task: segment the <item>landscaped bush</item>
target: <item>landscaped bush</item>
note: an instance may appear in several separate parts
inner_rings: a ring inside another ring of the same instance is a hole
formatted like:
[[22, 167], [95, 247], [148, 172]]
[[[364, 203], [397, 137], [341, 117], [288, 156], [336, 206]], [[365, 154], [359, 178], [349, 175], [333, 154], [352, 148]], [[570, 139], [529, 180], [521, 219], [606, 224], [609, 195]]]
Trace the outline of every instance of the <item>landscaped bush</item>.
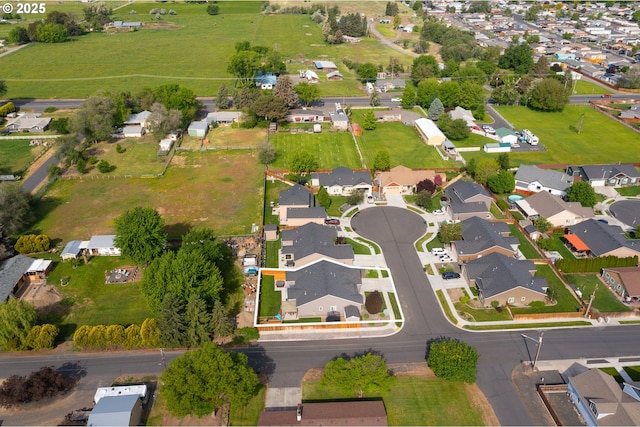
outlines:
[[41, 252], [48, 250], [50, 247], [50, 241], [47, 235], [42, 234], [38, 235], [32, 234], [27, 235], [23, 235], [19, 237], [14, 247], [16, 251], [22, 254]]
[[27, 348], [36, 350], [45, 349], [49, 349], [54, 347], [55, 340], [59, 332], [59, 328], [52, 324], [46, 324], [42, 325], [33, 326], [27, 335], [24, 344]]
[[571, 259], [562, 259], [558, 261], [556, 265], [559, 270], [566, 273], [591, 272], [600, 272], [602, 268], [625, 267], [629, 267], [638, 265], [638, 256], [622, 258], [611, 256], [602, 257], [570, 260]]
[[468, 304], [470, 300], [470, 297], [466, 295], [464, 295], [459, 298], [459, 301], [464, 304]]
[[98, 162], [97, 166], [98, 170], [102, 173], [108, 173], [114, 170], [115, 170], [116, 166], [112, 165], [108, 162], [106, 160], [102, 160]]
[[149, 318], [143, 322], [142, 327], [133, 324], [125, 328], [121, 325], [101, 325], [91, 326], [83, 325], [78, 328], [74, 334], [73, 339], [74, 345], [79, 348], [86, 349], [124, 348], [126, 349], [147, 347], [148, 348], [156, 348], [160, 346], [160, 332], [156, 323], [155, 319]]
[[467, 383], [474, 383], [476, 379], [478, 353], [475, 348], [459, 340], [450, 338], [441, 338], [428, 343], [428, 350], [427, 363], [437, 377], [450, 381], [463, 381]]
[[383, 299], [381, 294], [377, 290], [372, 292], [366, 297], [365, 306], [367, 310], [370, 314], [375, 314], [379, 313], [382, 309], [383, 303]]
[[8, 102], [2, 106], [0, 106], [0, 117], [4, 117], [11, 113], [16, 112], [16, 108], [14, 104], [12, 102]]

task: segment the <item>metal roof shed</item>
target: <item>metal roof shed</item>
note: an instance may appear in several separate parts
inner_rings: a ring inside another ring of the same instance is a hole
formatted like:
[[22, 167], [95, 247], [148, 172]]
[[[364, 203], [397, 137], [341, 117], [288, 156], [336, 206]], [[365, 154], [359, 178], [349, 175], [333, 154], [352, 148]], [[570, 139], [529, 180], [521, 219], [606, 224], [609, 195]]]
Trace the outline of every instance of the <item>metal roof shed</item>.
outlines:
[[130, 426], [139, 425], [142, 417], [142, 404], [139, 395], [121, 395], [119, 396], [107, 396], [100, 399], [91, 412], [88, 421], [88, 426]]

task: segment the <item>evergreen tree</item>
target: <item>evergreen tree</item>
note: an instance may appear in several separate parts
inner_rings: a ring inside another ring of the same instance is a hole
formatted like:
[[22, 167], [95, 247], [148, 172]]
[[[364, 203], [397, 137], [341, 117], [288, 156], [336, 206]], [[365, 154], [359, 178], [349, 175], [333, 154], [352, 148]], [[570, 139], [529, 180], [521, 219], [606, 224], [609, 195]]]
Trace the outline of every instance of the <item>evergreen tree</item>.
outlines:
[[436, 97], [430, 105], [428, 111], [428, 119], [437, 121], [439, 117], [443, 114], [444, 114], [444, 107], [442, 103], [439, 98]]
[[233, 333], [233, 325], [228, 316], [228, 313], [223, 304], [219, 299], [214, 304], [214, 306], [211, 314], [210, 323], [210, 330], [214, 338], [215, 339], [219, 338], [223, 338], [229, 336]]
[[229, 108], [229, 92], [225, 84], [223, 83], [220, 87], [217, 93], [215, 101], [216, 105], [218, 109], [224, 110]]
[[319, 205], [328, 209], [330, 206], [332, 201], [325, 187], [321, 186], [316, 196]]
[[210, 341], [209, 332], [210, 315], [207, 310], [207, 305], [205, 301], [196, 294], [192, 294], [188, 301], [186, 308], [187, 333], [190, 346], [195, 347], [200, 346], [206, 342]]
[[377, 122], [374, 114], [373, 111], [369, 110], [364, 115], [363, 121], [363, 125], [362, 127], [366, 130], [375, 130], [377, 126]]
[[188, 324], [185, 313], [186, 309], [186, 305], [183, 299], [178, 297], [171, 293], [167, 293], [164, 297], [157, 321], [160, 331], [162, 344], [169, 348], [186, 347], [189, 343], [189, 337], [187, 334]]

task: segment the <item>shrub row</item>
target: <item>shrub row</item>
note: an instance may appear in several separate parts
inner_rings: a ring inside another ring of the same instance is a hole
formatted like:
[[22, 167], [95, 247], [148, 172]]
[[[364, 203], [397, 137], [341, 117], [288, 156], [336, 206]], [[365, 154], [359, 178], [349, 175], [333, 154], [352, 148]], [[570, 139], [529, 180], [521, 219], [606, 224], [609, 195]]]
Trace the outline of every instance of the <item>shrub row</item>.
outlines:
[[24, 235], [19, 237], [14, 247], [16, 251], [22, 254], [26, 254], [47, 251], [50, 247], [50, 241], [47, 235], [42, 234], [38, 235], [32, 234]]
[[84, 349], [103, 349], [122, 348], [126, 349], [139, 348], [157, 348], [161, 346], [160, 331], [154, 318], [147, 318], [140, 326], [133, 324], [126, 328], [121, 325], [99, 325], [93, 326], [83, 325], [78, 328], [74, 334], [73, 338], [74, 346]]
[[573, 260], [565, 259], [559, 260], [556, 265], [559, 270], [565, 273], [596, 272], [600, 272], [602, 268], [623, 267], [638, 266], [638, 256], [622, 258], [611, 256], [607, 256], [605, 257], [590, 258]]
[[14, 104], [11, 102], [7, 102], [7, 103], [0, 107], [0, 117], [5, 117], [9, 114], [15, 112], [16, 112], [16, 108]]
[[55, 340], [59, 332], [59, 328], [52, 324], [44, 324], [42, 325], [37, 325], [32, 327], [26, 337], [23, 344], [28, 349], [32, 349], [36, 350], [45, 349], [49, 349], [54, 348]]

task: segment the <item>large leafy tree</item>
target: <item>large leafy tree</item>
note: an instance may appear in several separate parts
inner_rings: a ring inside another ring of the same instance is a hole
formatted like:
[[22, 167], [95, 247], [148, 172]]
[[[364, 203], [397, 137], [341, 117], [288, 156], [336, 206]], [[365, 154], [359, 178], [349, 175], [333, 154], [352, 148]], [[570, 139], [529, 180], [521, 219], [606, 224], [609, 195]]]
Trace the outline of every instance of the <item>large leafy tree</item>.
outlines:
[[380, 171], [386, 171], [390, 169], [391, 165], [390, 154], [388, 150], [380, 150], [376, 152], [373, 164], [373, 169]]
[[462, 239], [462, 228], [461, 223], [450, 223], [442, 222], [439, 227], [438, 237], [441, 242], [445, 244], [451, 243], [453, 241]]
[[363, 83], [375, 81], [377, 76], [378, 71], [378, 67], [371, 63], [367, 62], [359, 65], [356, 70], [358, 77]]
[[415, 90], [412, 85], [407, 85], [404, 90], [402, 95], [401, 102], [401, 107], [405, 109], [409, 109], [414, 107], [416, 102], [416, 94]]
[[227, 352], [219, 348], [215, 344], [209, 343], [198, 350], [186, 353], [172, 361], [167, 370], [162, 373], [160, 391], [167, 403], [167, 408], [174, 416], [181, 417], [188, 415], [195, 415], [199, 417], [209, 414], [229, 404], [233, 407], [243, 407], [256, 392], [259, 383], [257, 375], [247, 364], [248, 359], [245, 354], [233, 352]]
[[113, 97], [103, 94], [86, 98], [72, 120], [72, 129], [76, 132], [82, 134], [88, 142], [96, 142], [108, 139], [112, 133], [117, 122], [117, 108]]
[[124, 213], [114, 220], [116, 235], [114, 243], [121, 251], [124, 256], [128, 256], [138, 263], [148, 263], [161, 254], [165, 247], [167, 242], [167, 238], [164, 221], [158, 212], [151, 208], [144, 208], [138, 206]]
[[499, 67], [505, 69], [512, 69], [518, 74], [526, 74], [532, 69], [534, 65], [532, 48], [526, 43], [522, 43], [520, 44], [511, 44], [505, 51], [502, 57], [500, 57], [498, 64]]
[[0, 224], [4, 227], [4, 232], [10, 235], [19, 233], [30, 223], [33, 218], [33, 211], [31, 207], [31, 196], [22, 190], [20, 186], [16, 183], [3, 183], [0, 187]]
[[272, 163], [276, 159], [277, 155], [277, 150], [270, 141], [264, 141], [259, 143], [257, 147], [258, 151], [258, 159], [260, 163], [266, 166]]
[[289, 166], [290, 171], [294, 173], [309, 173], [317, 169], [318, 165], [316, 158], [312, 155], [305, 151], [299, 151], [292, 153], [288, 160]]
[[7, 350], [15, 350], [23, 348], [29, 332], [36, 322], [37, 316], [35, 309], [30, 303], [15, 298], [11, 298], [0, 305], [0, 348]]
[[236, 86], [242, 87], [246, 87], [251, 85], [258, 72], [260, 69], [260, 56], [257, 52], [249, 50], [241, 50], [234, 54], [230, 59], [227, 71], [235, 77], [236, 77]]
[[476, 381], [478, 354], [477, 350], [464, 342], [450, 338], [442, 338], [429, 343], [427, 362], [437, 377], [450, 381], [461, 381], [471, 384]]
[[307, 82], [303, 82], [296, 85], [294, 89], [298, 95], [300, 100], [304, 102], [305, 106], [309, 106], [311, 103], [320, 99], [320, 91], [317, 85]]
[[569, 202], [579, 202], [582, 206], [587, 207], [593, 207], [597, 202], [597, 197], [595, 191], [591, 185], [587, 182], [583, 181], [575, 181], [567, 190], [566, 197]]
[[288, 115], [288, 108], [284, 99], [270, 94], [265, 95], [261, 95], [250, 107], [256, 116], [263, 118], [268, 121], [282, 121]]
[[180, 125], [182, 121], [182, 111], [175, 109], [168, 110], [162, 103], [154, 103], [151, 108], [151, 113], [147, 122], [147, 127], [157, 141], [161, 140], [169, 131], [177, 129]]
[[508, 105], [513, 105], [518, 100], [519, 94], [513, 85], [504, 84], [504, 85], [499, 86], [491, 92], [491, 97], [497, 104]]
[[382, 356], [369, 353], [348, 358], [339, 357], [326, 364], [324, 374], [321, 380], [321, 385], [328, 389], [344, 391], [346, 393], [353, 393], [356, 397], [361, 397], [382, 391], [388, 390], [394, 383], [395, 379], [390, 373]]
[[278, 97], [284, 100], [287, 107], [289, 108], [293, 108], [297, 106], [299, 101], [299, 97], [297, 92], [295, 90], [291, 78], [287, 75], [282, 75], [278, 77], [277, 83], [273, 91], [274, 96]]
[[500, 194], [509, 193], [513, 191], [515, 187], [515, 180], [514, 176], [510, 171], [502, 170], [496, 174], [489, 177], [487, 183], [492, 192]]
[[536, 83], [532, 90], [528, 105], [533, 108], [539, 110], [552, 112], [557, 111], [562, 111], [569, 101], [569, 96], [568, 91], [556, 78], [546, 78]]
[[428, 78], [438, 77], [439, 73], [438, 63], [436, 58], [431, 55], [421, 55], [413, 60], [411, 71], [411, 77], [414, 82], [414, 84], [418, 84], [419, 82]]
[[363, 129], [368, 130], [375, 130], [377, 126], [377, 123], [375, 115], [373, 111], [369, 110], [364, 114], [363, 119], [363, 126], [362, 124]]
[[173, 109], [178, 110], [182, 113], [182, 124], [185, 126], [194, 119], [200, 106], [200, 102], [196, 98], [195, 93], [190, 89], [174, 84], [166, 84], [156, 88], [153, 92], [155, 100], [161, 102], [169, 111]]
[[474, 177], [478, 183], [482, 184], [486, 184], [490, 176], [497, 174], [500, 170], [500, 166], [495, 159], [489, 158], [481, 158], [477, 163], [475, 167]]

